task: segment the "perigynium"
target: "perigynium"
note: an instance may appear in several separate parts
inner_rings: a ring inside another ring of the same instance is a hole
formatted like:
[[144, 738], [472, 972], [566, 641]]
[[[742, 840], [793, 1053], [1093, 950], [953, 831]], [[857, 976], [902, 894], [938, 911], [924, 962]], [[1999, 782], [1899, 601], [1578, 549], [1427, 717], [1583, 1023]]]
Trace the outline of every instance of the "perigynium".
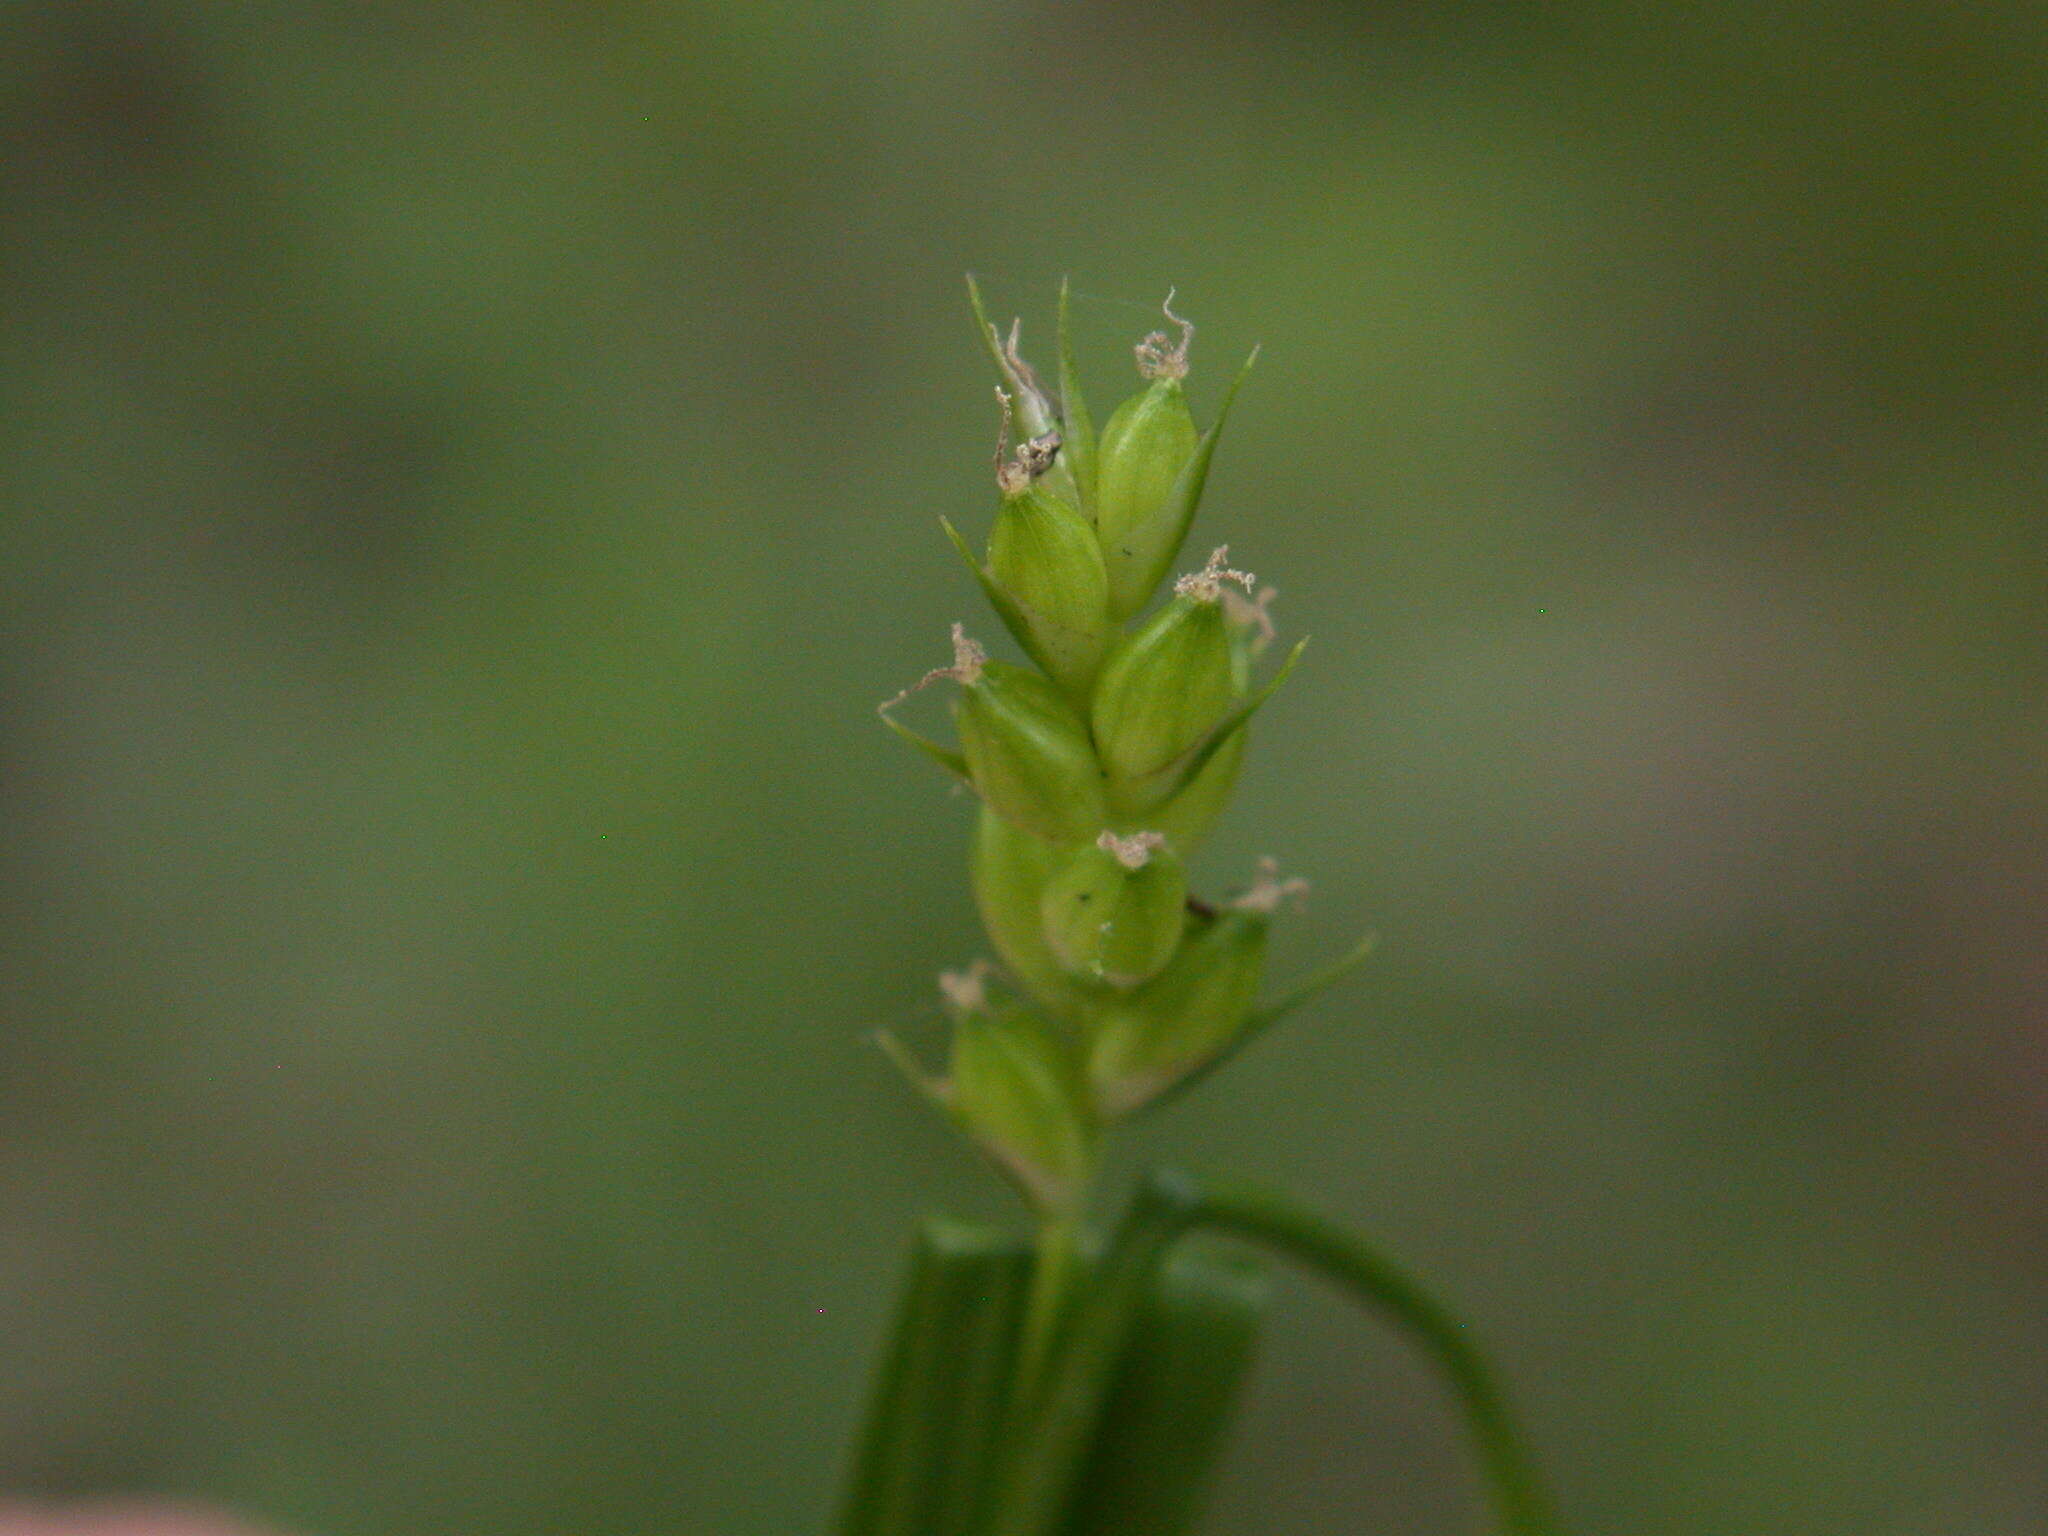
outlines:
[[[1099, 1259], [1088, 1260], [1082, 1231], [1110, 1132], [1214, 1070], [1281, 1016], [1344, 976], [1368, 954], [1369, 940], [1262, 1002], [1270, 926], [1307, 888], [1267, 859], [1233, 888], [1197, 896], [1190, 861], [1231, 800], [1253, 718], [1293, 671], [1305, 640], [1269, 667], [1273, 596], [1220, 545], [1193, 561], [1183, 553], [1223, 428], [1252, 353], [1201, 430], [1188, 395], [1195, 326], [1165, 303], [1170, 326], [1136, 342], [1137, 386], [1096, 433], [1075, 373], [1065, 286], [1060, 293], [1057, 393], [1023, 357], [1016, 322], [1005, 335], [989, 322], [970, 279], [974, 315], [999, 379], [993, 504], [980, 555], [949, 519], [940, 522], [1027, 665], [995, 659], [965, 623], [952, 626], [949, 661], [881, 706], [885, 722], [974, 792], [979, 802], [969, 859], [972, 891], [993, 953], [940, 978], [949, 1035], [942, 1068], [928, 1067], [892, 1035], [881, 1041], [915, 1084], [1017, 1188], [1038, 1221], [1013, 1334], [998, 1353], [1004, 1403], [987, 1461], [958, 1461], [992, 1484], [986, 1493], [919, 1504], [915, 1477], [884, 1454], [908, 1408], [879, 1404], [845, 1530], [1047, 1536], [1095, 1526], [1071, 1501], [1104, 1424], [1109, 1389], [1162, 1253], [1179, 1232], [1206, 1222], [1319, 1268], [1402, 1323], [1435, 1352], [1462, 1397], [1506, 1529], [1547, 1531], [1545, 1508], [1485, 1373], [1454, 1323], [1355, 1240], [1270, 1196], [1236, 1194], [1169, 1176], [1149, 1185]], [[898, 707], [929, 685], [949, 685], [955, 743], [938, 741], [898, 719]], [[955, 1331], [1003, 1332], [992, 1303], [947, 1324]], [[1160, 1529], [1192, 1517], [1178, 1509], [1148, 1517]]]

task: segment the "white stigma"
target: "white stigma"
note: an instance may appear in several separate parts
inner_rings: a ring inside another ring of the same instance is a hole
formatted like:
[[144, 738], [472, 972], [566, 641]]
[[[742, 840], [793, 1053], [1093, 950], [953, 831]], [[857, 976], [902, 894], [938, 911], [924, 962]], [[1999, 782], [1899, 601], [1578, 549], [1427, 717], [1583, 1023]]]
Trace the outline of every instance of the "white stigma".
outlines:
[[[1020, 355], [1019, 344], [1022, 318], [1014, 318], [1007, 339], [1002, 342], [999, 349], [1005, 361], [1014, 373], [1020, 386], [1038, 401], [1043, 402], [1046, 397], [1033, 369]], [[991, 335], [996, 333], [996, 326], [990, 325]]]
[[877, 707], [885, 713], [896, 704], [937, 680], [949, 679], [967, 686], [979, 682], [988, 654], [976, 641], [966, 635], [963, 623], [956, 622], [950, 627], [954, 657], [952, 665], [931, 670], [917, 682]]
[[962, 623], [954, 622], [950, 631], [954, 657], [953, 664], [947, 668], [937, 669], [926, 677], [925, 682], [944, 676], [965, 685], [971, 685], [979, 681], [988, 656], [984, 648], [966, 634]]
[[1188, 370], [1188, 354], [1195, 328], [1191, 322], [1172, 311], [1170, 306], [1176, 290], [1171, 288], [1161, 307], [1167, 319], [1179, 327], [1181, 334], [1177, 343], [1171, 343], [1165, 332], [1152, 332], [1135, 345], [1134, 351], [1141, 376], [1148, 379], [1185, 377]]
[[1013, 420], [1012, 396], [999, 385], [994, 389], [1002, 410], [998, 442], [994, 456], [996, 478], [999, 490], [1006, 496], [1015, 495], [1029, 485], [1029, 477], [1018, 464], [1009, 457], [1009, 437]]
[[1038, 477], [1050, 469], [1062, 446], [1062, 438], [1058, 431], [1051, 430], [1020, 443], [1014, 455], [1009, 454], [1009, 438], [1013, 423], [1013, 400], [1009, 393], [998, 385], [995, 392], [1002, 408], [1002, 420], [995, 457], [995, 472], [999, 490], [1006, 498], [1022, 494]]
[[986, 1006], [986, 979], [993, 969], [989, 961], [977, 958], [963, 969], [942, 971], [938, 978], [938, 987], [947, 1005], [954, 1010], [962, 1013], [982, 1011]]
[[1276, 627], [1270, 612], [1270, 604], [1278, 595], [1277, 588], [1269, 585], [1258, 590], [1254, 597], [1249, 598], [1236, 591], [1222, 590], [1220, 595], [1226, 617], [1233, 623], [1257, 630], [1257, 639], [1250, 645], [1253, 655], [1261, 653], [1276, 637]]
[[1278, 878], [1278, 861], [1270, 857], [1259, 859], [1252, 887], [1229, 904], [1235, 909], [1265, 914], [1275, 913], [1283, 901], [1292, 900], [1298, 904], [1309, 891], [1309, 882], [1300, 877]]
[[1224, 581], [1234, 582], [1248, 592], [1253, 589], [1256, 580], [1252, 573], [1232, 569], [1227, 566], [1228, 545], [1216, 547], [1202, 570], [1179, 577], [1175, 583], [1175, 593], [1213, 604], [1221, 599]]
[[1153, 851], [1166, 845], [1165, 834], [1155, 831], [1142, 831], [1123, 837], [1105, 829], [1097, 839], [1097, 847], [1110, 853], [1127, 869], [1136, 870], [1143, 867], [1149, 860]]

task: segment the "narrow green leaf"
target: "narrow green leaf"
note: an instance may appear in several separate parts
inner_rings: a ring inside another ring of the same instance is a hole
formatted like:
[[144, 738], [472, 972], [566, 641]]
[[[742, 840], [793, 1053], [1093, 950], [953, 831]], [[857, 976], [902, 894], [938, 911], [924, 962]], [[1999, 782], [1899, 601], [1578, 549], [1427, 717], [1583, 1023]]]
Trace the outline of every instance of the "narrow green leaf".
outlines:
[[955, 1284], [951, 1297], [951, 1345], [956, 1357], [950, 1399], [940, 1410], [948, 1428], [940, 1466], [936, 1469], [937, 1495], [932, 1536], [980, 1536], [1000, 1457], [1019, 1334], [1025, 1308], [1031, 1266], [1027, 1246], [1021, 1238], [994, 1232], [977, 1232], [973, 1247], [955, 1257]]
[[920, 1231], [892, 1338], [877, 1372], [838, 1524], [838, 1536], [976, 1536], [993, 1469], [1028, 1261], [1028, 1248], [1018, 1237], [933, 1219]]
[[989, 1536], [1060, 1536], [1075, 1487], [1104, 1425], [1116, 1372], [1158, 1267], [1180, 1236], [1197, 1227], [1246, 1238], [1321, 1274], [1366, 1308], [1387, 1315], [1430, 1354], [1451, 1385], [1476, 1451], [1503, 1536], [1554, 1536], [1559, 1528], [1498, 1384], [1463, 1326], [1409, 1278], [1349, 1232], [1272, 1194], [1229, 1187], [1205, 1188], [1182, 1173], [1157, 1171], [1141, 1186], [1048, 1370], [1035, 1434], [1018, 1447], [1003, 1473], [1003, 1495], [994, 1512]]
[[1069, 321], [1069, 283], [1062, 278], [1058, 312], [1059, 383], [1064, 443], [1062, 450], [1078, 489], [1081, 513], [1093, 523], [1097, 468], [1096, 432], [1081, 389], [1072, 346]]
[[922, 1234], [912, 1256], [909, 1276], [891, 1337], [870, 1390], [867, 1412], [836, 1530], [840, 1536], [908, 1536], [921, 1513], [916, 1465], [911, 1458], [918, 1439], [916, 1401], [926, 1391], [942, 1357], [942, 1340], [936, 1324], [944, 1282], [926, 1238]]
[[1078, 1482], [1098, 1434], [1119, 1365], [1164, 1254], [1196, 1215], [1201, 1191], [1190, 1179], [1160, 1173], [1144, 1184], [1088, 1282], [1086, 1293], [1060, 1335], [1038, 1393], [1034, 1432], [1016, 1436], [991, 1513], [988, 1536], [1060, 1536]]
[[1189, 1253], [1166, 1264], [1142, 1304], [1114, 1379], [1102, 1424], [1076, 1488], [1064, 1536], [1183, 1536], [1195, 1527], [1230, 1430], [1253, 1359], [1269, 1293], [1265, 1266], [1226, 1256]]
[[1323, 1276], [1361, 1306], [1387, 1316], [1429, 1355], [1450, 1385], [1476, 1453], [1500, 1530], [1508, 1536], [1555, 1536], [1560, 1527], [1494, 1373], [1472, 1341], [1470, 1331], [1412, 1279], [1348, 1230], [1272, 1192], [1217, 1185], [1203, 1192], [1196, 1221], [1209, 1229], [1244, 1237]]

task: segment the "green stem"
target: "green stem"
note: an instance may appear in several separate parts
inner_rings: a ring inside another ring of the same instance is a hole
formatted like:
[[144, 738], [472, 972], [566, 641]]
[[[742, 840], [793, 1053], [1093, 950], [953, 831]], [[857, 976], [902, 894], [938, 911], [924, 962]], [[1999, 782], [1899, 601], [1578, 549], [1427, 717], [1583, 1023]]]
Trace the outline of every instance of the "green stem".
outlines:
[[1190, 1182], [1155, 1178], [1141, 1190], [1094, 1275], [1086, 1298], [1076, 1310], [1037, 1394], [1036, 1410], [1023, 1433], [1013, 1438], [1013, 1456], [994, 1504], [988, 1536], [1056, 1536], [1065, 1518], [1072, 1492], [1098, 1427], [1116, 1368], [1147, 1289], [1166, 1250], [1193, 1217], [1198, 1192]]
[[1040, 1223], [1014, 1374], [1013, 1401], [1021, 1421], [1028, 1421], [1029, 1404], [1035, 1393], [1072, 1287], [1081, 1226], [1079, 1208], [1048, 1214]]
[[1503, 1536], [1554, 1536], [1558, 1529], [1496, 1382], [1459, 1324], [1400, 1272], [1352, 1235], [1272, 1194], [1234, 1189], [1209, 1191], [1182, 1174], [1156, 1173], [1142, 1188], [1048, 1368], [1041, 1389], [1034, 1433], [1016, 1450], [994, 1513], [990, 1536], [1054, 1536], [1059, 1530], [1140, 1304], [1168, 1249], [1186, 1232], [1201, 1225], [1262, 1244], [1325, 1275], [1367, 1306], [1387, 1313], [1434, 1356], [1449, 1378], [1473, 1438]]

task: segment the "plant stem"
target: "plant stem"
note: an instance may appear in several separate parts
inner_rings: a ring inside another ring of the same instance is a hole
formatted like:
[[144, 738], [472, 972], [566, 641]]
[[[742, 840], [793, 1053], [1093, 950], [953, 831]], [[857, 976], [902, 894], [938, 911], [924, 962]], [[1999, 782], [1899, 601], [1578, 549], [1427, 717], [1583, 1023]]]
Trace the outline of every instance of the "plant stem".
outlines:
[[1081, 1224], [1079, 1204], [1045, 1216], [1039, 1227], [1013, 1379], [1013, 1409], [1018, 1423], [1028, 1424], [1033, 1401], [1073, 1285]]
[[1095, 1435], [1126, 1342], [1161, 1256], [1194, 1216], [1198, 1193], [1190, 1180], [1169, 1184], [1156, 1178], [1143, 1187], [1101, 1262], [1037, 1390], [991, 1511], [990, 1536], [1054, 1536], [1065, 1519], [1073, 1489]]

